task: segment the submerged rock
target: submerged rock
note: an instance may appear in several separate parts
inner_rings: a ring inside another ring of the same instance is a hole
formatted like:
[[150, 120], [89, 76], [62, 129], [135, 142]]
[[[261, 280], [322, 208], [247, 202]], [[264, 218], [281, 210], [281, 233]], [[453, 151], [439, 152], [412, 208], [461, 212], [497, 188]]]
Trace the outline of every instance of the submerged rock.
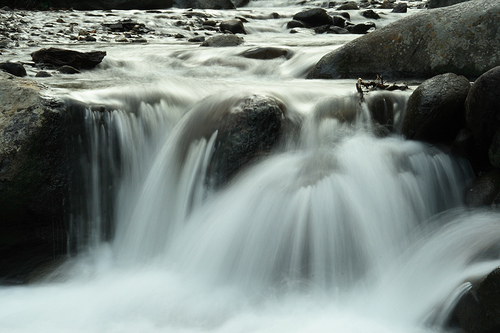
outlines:
[[64, 201], [67, 195], [68, 177], [68, 159], [65, 148], [67, 136], [62, 105], [50, 100], [43, 99], [40, 95], [40, 88], [36, 83], [11, 77], [6, 74], [0, 73], [0, 147], [0, 234], [0, 278], [7, 278], [22, 282], [23, 276], [43, 262], [65, 252], [67, 239], [64, 223]]
[[425, 81], [415, 89], [408, 101], [407, 110], [403, 123], [402, 132], [408, 139], [421, 140], [431, 142], [452, 142], [455, 138], [459, 130], [464, 127], [465, 119], [465, 110], [464, 103], [470, 88], [470, 83], [465, 77], [456, 75], [451, 73], [436, 76], [430, 79]]
[[[243, 168], [249, 164], [252, 160], [269, 152], [277, 142], [282, 134], [282, 123], [284, 119], [285, 107], [282, 102], [273, 97], [261, 95], [251, 95], [247, 96], [236, 96], [224, 99], [216, 98], [208, 98], [199, 103], [190, 113], [184, 127], [184, 144], [186, 145], [201, 138], [209, 139], [217, 130], [217, 135], [214, 145], [214, 151], [208, 167], [207, 176], [208, 184], [217, 188], [223, 186]], [[178, 154], [184, 154], [187, 150], [181, 146]], [[182, 161], [186, 157], [181, 157]]]
[[46, 49], [44, 48], [32, 53], [31, 56], [33, 61], [38, 64], [52, 65], [57, 67], [66, 65], [71, 66], [77, 69], [93, 69], [100, 63], [101, 63], [107, 52], [101, 51], [81, 52], [72, 50], [56, 48], [50, 48]]
[[425, 11], [409, 16], [352, 41], [324, 56], [309, 73], [307, 77], [313, 79], [373, 77], [380, 74], [387, 78], [426, 78], [450, 72], [471, 78], [475, 78], [491, 68], [500, 65], [500, 19], [500, 2], [487, 0], [476, 0], [454, 6]]
[[288, 59], [292, 56], [293, 52], [285, 48], [271, 47], [258, 47], [254, 48], [244, 51], [238, 55], [247, 58], [266, 60], [269, 59], [273, 59], [281, 57]]

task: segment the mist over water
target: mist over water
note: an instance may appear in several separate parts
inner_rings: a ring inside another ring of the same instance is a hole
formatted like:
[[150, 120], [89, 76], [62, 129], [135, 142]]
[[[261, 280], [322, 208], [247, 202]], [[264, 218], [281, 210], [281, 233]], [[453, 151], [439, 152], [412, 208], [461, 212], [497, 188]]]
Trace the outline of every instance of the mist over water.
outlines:
[[[352, 37], [310, 36], [302, 32], [292, 38], [279, 32], [287, 18], [284, 14], [282, 22], [274, 22], [265, 28], [259, 20], [249, 23], [248, 45], [239, 48], [203, 49], [186, 43], [116, 46], [107, 46], [108, 56], [99, 68], [75, 78], [54, 77], [48, 81], [54, 95], [62, 96], [73, 109], [84, 130], [75, 134], [78, 154], [69, 225], [71, 255], [51, 273], [36, 277], [26, 286], [0, 287], [0, 332], [121, 332], [288, 332], [397, 333], [446, 332], [444, 325], [458, 297], [468, 290], [470, 282], [500, 266], [500, 224], [497, 213], [463, 207], [464, 187], [474, 176], [467, 162], [428, 144], [405, 140], [398, 131], [410, 92], [393, 92], [387, 102], [394, 112], [393, 135], [376, 124], [367, 103], [360, 103], [353, 80], [304, 81], [305, 72], [324, 54]], [[200, 120], [207, 112], [227, 108], [247, 95], [266, 95], [283, 102], [289, 124], [280, 142], [266, 156], [260, 156], [245, 167], [220, 190], [209, 186], [206, 177], [218, 132], [200, 135], [208, 130]], [[242, 50], [269, 44], [291, 48], [294, 56], [267, 61], [237, 57]], [[289, 16], [298, 10], [298, 2], [252, 1], [248, 10], [261, 15], [276, 7]], [[235, 12], [206, 11], [213, 14], [231, 16]], [[376, 92], [370, 92], [365, 99], [376, 98]]]

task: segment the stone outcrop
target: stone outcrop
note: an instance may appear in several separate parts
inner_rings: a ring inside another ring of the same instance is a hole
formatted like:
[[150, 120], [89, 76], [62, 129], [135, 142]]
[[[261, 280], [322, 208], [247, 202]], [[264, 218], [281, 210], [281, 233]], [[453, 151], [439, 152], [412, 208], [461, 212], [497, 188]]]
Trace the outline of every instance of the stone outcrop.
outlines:
[[57, 255], [65, 252], [66, 242], [66, 232], [64, 222], [64, 201], [67, 195], [68, 177], [68, 167], [65, 142], [67, 137], [62, 104], [42, 98], [39, 93], [41, 88], [33, 82], [14, 78], [0, 72], [0, 101], [0, 236], [0, 278], [21, 283], [25, 275], [37, 266]]
[[488, 0], [477, 0], [467, 2], [454, 6], [424, 11], [407, 17], [352, 41], [324, 56], [309, 73], [307, 77], [311, 79], [328, 79], [370, 77], [380, 74], [387, 78], [427, 78], [449, 72], [465, 76], [471, 79], [500, 64], [500, 19], [500, 2]]

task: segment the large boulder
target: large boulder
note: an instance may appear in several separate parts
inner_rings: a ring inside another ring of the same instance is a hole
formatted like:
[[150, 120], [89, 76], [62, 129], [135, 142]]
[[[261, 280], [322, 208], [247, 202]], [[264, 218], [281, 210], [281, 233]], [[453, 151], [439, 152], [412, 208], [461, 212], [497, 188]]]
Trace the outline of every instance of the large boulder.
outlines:
[[500, 170], [493, 169], [475, 178], [473, 182], [466, 188], [465, 203], [466, 205], [472, 207], [494, 207], [500, 205], [500, 199], [499, 195], [500, 191]]
[[419, 85], [409, 98], [406, 113], [403, 122], [402, 132], [408, 139], [421, 140], [431, 142], [450, 142], [454, 140], [459, 130], [464, 127], [465, 119], [465, 110], [464, 103], [470, 88], [470, 83], [465, 77], [450, 73], [435, 76]]
[[33, 61], [38, 64], [49, 65], [59, 67], [67, 65], [79, 69], [91, 69], [96, 67], [100, 63], [101, 63], [106, 54], [106, 51], [100, 51], [82, 52], [71, 50], [56, 48], [47, 48], [49, 49], [44, 48], [34, 52], [31, 55]]
[[281, 101], [273, 97], [262, 95], [238, 95], [226, 98], [207, 98], [193, 108], [184, 124], [181, 144], [179, 148], [180, 159], [184, 160], [187, 147], [194, 141], [203, 138], [208, 139], [217, 131], [217, 136], [214, 143], [214, 151], [208, 168], [207, 183], [216, 188], [223, 186], [241, 169], [257, 157], [267, 154], [278, 141], [282, 134], [282, 124], [285, 118], [285, 106]]
[[477, 144], [477, 148], [481, 151], [485, 152], [489, 149], [495, 134], [500, 127], [500, 67], [495, 67], [482, 75], [475, 81], [470, 90], [465, 103], [466, 109], [466, 119], [468, 128], [472, 131], [475, 140]]
[[500, 268], [497, 268], [481, 281], [472, 287], [470, 291], [463, 296], [458, 303], [453, 313], [451, 322], [453, 326], [457, 326], [466, 332], [471, 333], [489, 333], [500, 332]]
[[471, 0], [429, 0], [427, 4], [429, 8], [433, 8], [444, 7], [453, 5], [464, 2], [469, 1]]
[[0, 281], [7, 279], [21, 283], [28, 272], [45, 261], [50, 260], [56, 255], [66, 253], [67, 236], [64, 221], [68, 182], [68, 166], [66, 150], [67, 135], [62, 104], [42, 98], [40, 94], [41, 89], [36, 83], [11, 77], [7, 74], [0, 73], [0, 238]]
[[175, 0], [174, 5], [179, 8], [186, 8], [207, 9], [235, 9], [235, 6], [231, 0]]
[[387, 78], [429, 78], [436, 75], [450, 72], [463, 75], [469, 78], [475, 78], [491, 68], [500, 65], [500, 21], [500, 2], [488, 0], [475, 0], [454, 6], [424, 11], [407, 17], [352, 41], [324, 56], [309, 73], [307, 77], [311, 79], [318, 78], [327, 79], [369, 77], [380, 74]]

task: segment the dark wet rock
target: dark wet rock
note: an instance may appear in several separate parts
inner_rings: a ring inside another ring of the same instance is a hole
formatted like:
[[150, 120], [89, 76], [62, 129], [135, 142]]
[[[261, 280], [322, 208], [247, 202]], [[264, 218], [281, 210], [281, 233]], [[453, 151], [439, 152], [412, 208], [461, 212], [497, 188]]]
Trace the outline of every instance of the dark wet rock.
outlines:
[[371, 10], [367, 10], [363, 11], [360, 13], [363, 17], [371, 19], [380, 19], [380, 17], [377, 13], [370, 9]]
[[183, 8], [209, 9], [235, 9], [235, 5], [229, 0], [175, 0], [174, 3], [176, 7]]
[[77, 69], [71, 66], [65, 65], [57, 69], [59, 73], [66, 74], [80, 74], [81, 72]]
[[468, 333], [489, 333], [500, 332], [500, 267], [491, 272], [488, 276], [478, 283], [474, 283], [472, 287], [459, 301], [454, 310], [452, 317], [453, 324]]
[[467, 126], [472, 132], [479, 150], [485, 152], [489, 149], [494, 136], [497, 131], [500, 127], [500, 66], [488, 71], [479, 77], [473, 84], [470, 90], [465, 103], [466, 109], [466, 114]]
[[470, 83], [465, 77], [450, 73], [436, 76], [430, 79], [425, 81], [413, 92], [408, 101], [407, 110], [403, 122], [402, 133], [409, 139], [426, 141], [431, 142], [452, 142], [456, 137], [459, 130], [464, 127], [465, 119], [465, 110], [464, 103], [470, 88]]
[[395, 6], [394, 1], [384, 0], [382, 4], [378, 7], [381, 9], [393, 9]]
[[492, 140], [492, 142], [488, 151], [488, 155], [489, 159], [491, 165], [497, 168], [500, 168], [500, 129], [498, 129], [495, 134]]
[[303, 22], [295, 20], [292, 20], [287, 23], [287, 29], [301, 28], [305, 28], [306, 26]]
[[[451, 152], [456, 155], [466, 158], [470, 161], [473, 159], [473, 149], [475, 143], [472, 134], [470, 130], [466, 128], [460, 129], [451, 146]], [[475, 169], [473, 165], [474, 170]]]
[[273, 59], [281, 57], [288, 59], [294, 54], [289, 50], [285, 48], [271, 47], [258, 47], [254, 48], [244, 51], [238, 55], [246, 58], [259, 59], [265, 60], [268, 59]]
[[68, 65], [78, 69], [93, 69], [100, 63], [101, 63], [107, 52], [101, 51], [81, 52], [77, 51], [57, 48], [50, 48], [46, 49], [44, 48], [31, 54], [32, 60], [37, 64], [60, 66]]
[[60, 254], [65, 253], [67, 238], [64, 223], [64, 203], [67, 196], [68, 178], [68, 164], [65, 146], [68, 136], [62, 104], [41, 97], [40, 88], [35, 82], [19, 79], [0, 72], [0, 170], [0, 233], [0, 279], [7, 278], [22, 283], [26, 274], [40, 264]]
[[492, 206], [496, 201], [498, 205], [498, 201], [500, 192], [500, 170], [493, 169], [477, 177], [474, 181], [466, 190], [465, 200], [465, 204], [472, 207]]
[[219, 35], [211, 37], [205, 40], [201, 45], [201, 46], [212, 47], [224, 47], [237, 46], [243, 43], [244, 43], [244, 39], [235, 35], [229, 34], [227, 35]]
[[306, 10], [298, 13], [293, 16], [293, 20], [299, 21], [303, 23], [307, 27], [316, 27], [324, 25], [329, 25], [333, 24], [332, 17], [327, 13], [325, 9], [321, 8], [313, 8], [315, 9]]
[[339, 15], [335, 15], [332, 17], [333, 23], [333, 25], [336, 26], [343, 28], [345, 28], [347, 20], [345, 17]]
[[464, 2], [469, 1], [471, 0], [429, 0], [427, 4], [429, 8], [433, 8], [444, 7], [453, 5]]
[[350, 1], [346, 3], [341, 5], [336, 9], [338, 10], [359, 10], [359, 8], [356, 2], [354, 1]]
[[359, 23], [354, 25], [348, 25], [347, 28], [348, 31], [353, 34], [364, 34], [368, 33], [371, 29], [375, 29], [376, 28], [376, 24], [372, 22], [367, 22], [363, 23]]
[[4, 71], [11, 74], [19, 77], [23, 77], [27, 75], [26, 71], [23, 65], [19, 63], [7, 62], [3, 63], [0, 63], [0, 70]]
[[350, 32], [346, 29], [338, 26], [329, 26], [327, 31], [326, 32], [326, 33], [339, 34], [347, 34]]
[[52, 75], [46, 71], [42, 71], [38, 72], [35, 76], [36, 77], [51, 77]]
[[[204, 138], [208, 141], [217, 130], [217, 136], [214, 143], [214, 151], [208, 169], [207, 179], [209, 185], [217, 188], [223, 186], [241, 170], [256, 158], [266, 155], [278, 141], [282, 132], [282, 123], [285, 117], [285, 107], [282, 102], [273, 97], [262, 95], [251, 95], [249, 96], [235, 96], [224, 99], [218, 98], [207, 98], [195, 106], [184, 123], [184, 133], [183, 144], [188, 145], [195, 140]], [[180, 160], [184, 160], [186, 150], [181, 146], [178, 153], [182, 155]]]
[[219, 27], [222, 32], [228, 31], [234, 34], [240, 33], [241, 34], [246, 34], [246, 32], [242, 21], [237, 19], [233, 19], [231, 20], [222, 21]]
[[500, 2], [485, 0], [476, 0], [449, 7], [420, 12], [401, 19], [391, 24], [352, 41], [324, 56], [309, 73], [308, 78], [347, 78], [370, 77], [380, 74], [387, 78], [426, 78], [449, 72], [464, 75], [470, 79], [477, 77], [491, 68], [500, 65], [500, 36], [497, 32], [500, 28]]
[[408, 9], [407, 3], [399, 3], [393, 8], [392, 13], [407, 13], [407, 9]]

